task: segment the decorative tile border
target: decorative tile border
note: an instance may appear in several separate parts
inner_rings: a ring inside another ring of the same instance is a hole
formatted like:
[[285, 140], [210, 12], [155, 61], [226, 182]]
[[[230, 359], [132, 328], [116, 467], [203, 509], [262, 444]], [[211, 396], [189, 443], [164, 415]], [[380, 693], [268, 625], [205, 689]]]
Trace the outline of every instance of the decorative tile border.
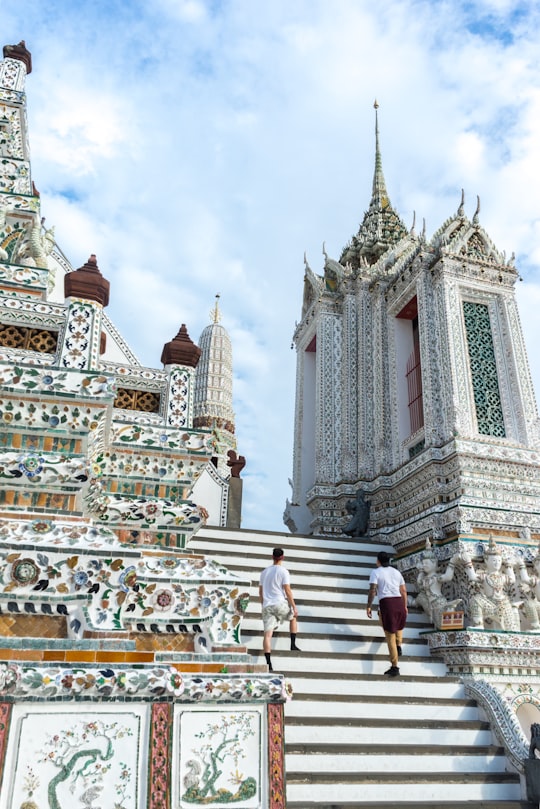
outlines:
[[200, 453], [210, 457], [215, 451], [215, 439], [211, 432], [201, 430], [185, 429], [180, 432], [178, 427], [160, 425], [154, 426], [150, 424], [123, 424], [116, 421], [111, 426], [110, 443], [118, 445], [138, 446], [142, 449], [156, 448], [162, 450], [181, 450], [195, 454]]
[[426, 638], [432, 654], [443, 659], [451, 674], [458, 673], [464, 677], [472, 677], [501, 675], [505, 677], [525, 676], [529, 678], [540, 678], [540, 635], [532, 632], [515, 632], [468, 628], [463, 630], [449, 631], [433, 631], [422, 633]]
[[98, 372], [87, 370], [81, 372], [74, 369], [63, 370], [51, 368], [44, 371], [30, 365], [16, 364], [0, 362], [0, 383], [3, 389], [25, 394], [31, 393], [35, 395], [52, 392], [63, 394], [73, 394], [87, 399], [110, 398], [114, 397], [115, 381], [113, 377]]
[[154, 703], [152, 707], [149, 752], [148, 783], [152, 786], [148, 791], [148, 809], [170, 809], [171, 781], [171, 772], [170, 768], [172, 731], [172, 703]]
[[3, 780], [4, 768], [7, 745], [10, 725], [12, 706], [11, 704], [2, 702], [0, 705], [0, 788], [1, 790]]
[[284, 750], [284, 717], [283, 704], [268, 704], [268, 759], [269, 781], [269, 809], [285, 809], [286, 805], [285, 798], [285, 773]]
[[95, 526], [89, 523], [73, 522], [45, 519], [39, 520], [0, 520], [0, 546], [5, 544], [12, 548], [18, 545], [25, 546], [46, 547], [52, 550], [71, 550], [76, 547], [83, 553], [89, 554], [92, 550], [116, 549], [127, 555], [139, 555], [140, 551], [130, 549], [120, 542], [112, 530], [104, 526]]
[[[507, 755], [518, 772], [524, 773], [524, 760], [528, 759], [529, 749], [529, 743], [516, 716], [515, 707], [504, 693], [509, 686], [499, 685], [483, 680], [466, 682], [465, 689], [467, 696], [475, 700], [485, 711], [496, 736], [504, 746]], [[538, 708], [538, 698], [536, 694], [536, 704]]]
[[[144, 664], [135, 667], [121, 666], [96, 668], [82, 664], [76, 667], [37, 665], [26, 666], [16, 662], [0, 663], [0, 698], [9, 701], [62, 700], [153, 701], [161, 697], [179, 703], [283, 703], [289, 699], [290, 690], [282, 675], [197, 675], [183, 674], [174, 666], [158, 667]], [[279, 738], [278, 729], [279, 717], [274, 717], [275, 745]]]

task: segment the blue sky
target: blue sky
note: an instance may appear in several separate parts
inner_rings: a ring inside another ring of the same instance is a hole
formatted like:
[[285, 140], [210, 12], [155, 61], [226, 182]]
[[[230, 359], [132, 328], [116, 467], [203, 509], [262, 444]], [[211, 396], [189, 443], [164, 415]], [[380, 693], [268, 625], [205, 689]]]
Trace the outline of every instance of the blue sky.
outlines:
[[360, 222], [370, 200], [374, 150], [373, 100], [378, 98], [383, 166], [391, 201], [408, 226], [425, 218], [428, 237], [457, 209], [463, 187], [470, 218], [481, 196], [480, 220], [499, 249], [515, 253], [523, 281], [517, 289], [535, 385], [540, 391], [540, 360], [536, 356], [540, 294], [540, 72], [540, 8], [538, 2], [389, 0], [379, 4], [360, 0], [94, 0], [21, 0], [17, 3], [2, 0], [0, 14], [4, 44], [26, 40], [35, 67], [27, 83], [33, 178], [40, 192], [47, 226], [55, 225], [58, 243], [76, 268], [96, 252], [101, 270], [112, 284], [108, 314], [145, 365], [158, 366], [162, 347], [185, 321], [192, 339], [198, 340], [218, 292], [224, 321], [233, 341], [235, 376], [234, 400], [240, 454], [246, 455], [244, 527], [283, 530], [281, 519], [291, 473], [295, 362], [290, 340], [301, 309], [304, 250], [314, 271], [323, 271], [322, 242], [335, 259]]

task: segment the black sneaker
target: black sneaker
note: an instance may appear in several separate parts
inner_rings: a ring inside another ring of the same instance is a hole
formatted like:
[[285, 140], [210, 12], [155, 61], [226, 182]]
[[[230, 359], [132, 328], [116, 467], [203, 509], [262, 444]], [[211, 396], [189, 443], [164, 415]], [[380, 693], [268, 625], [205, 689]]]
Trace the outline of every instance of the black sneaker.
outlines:
[[398, 657], [401, 657], [402, 655], [402, 649], [401, 645], [397, 645], [397, 651]]
[[295, 643], [294, 645], [290, 645], [292, 646], [290, 647], [291, 651], [295, 651], [300, 652], [301, 650]]
[[392, 677], [396, 677], [400, 675], [400, 670], [398, 667], [392, 666], [391, 668], [387, 670], [384, 674], [387, 676]]

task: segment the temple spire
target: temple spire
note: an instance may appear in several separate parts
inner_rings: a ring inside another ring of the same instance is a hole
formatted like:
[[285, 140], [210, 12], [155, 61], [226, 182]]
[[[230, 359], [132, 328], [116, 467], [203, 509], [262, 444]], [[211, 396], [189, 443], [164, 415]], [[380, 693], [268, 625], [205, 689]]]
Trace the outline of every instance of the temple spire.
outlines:
[[353, 236], [350, 242], [344, 249], [340, 258], [340, 263], [345, 264], [349, 263], [354, 270], [362, 266], [375, 264], [384, 253], [408, 234], [407, 228], [392, 207], [389, 198], [383, 173], [380, 146], [378, 112], [379, 105], [376, 99], [374, 103], [375, 115], [375, 164], [373, 180], [372, 196], [368, 210], [365, 214], [357, 234]]
[[215, 304], [210, 313], [211, 320], [215, 324], [219, 323], [221, 319], [221, 314], [219, 308], [219, 304], [220, 294], [216, 294], [215, 299]]
[[376, 99], [373, 104], [375, 111], [375, 165], [373, 181], [372, 200], [369, 208], [376, 206], [378, 210], [383, 210], [389, 206], [389, 201], [382, 166], [382, 161], [380, 149], [379, 136], [378, 110], [379, 105]]

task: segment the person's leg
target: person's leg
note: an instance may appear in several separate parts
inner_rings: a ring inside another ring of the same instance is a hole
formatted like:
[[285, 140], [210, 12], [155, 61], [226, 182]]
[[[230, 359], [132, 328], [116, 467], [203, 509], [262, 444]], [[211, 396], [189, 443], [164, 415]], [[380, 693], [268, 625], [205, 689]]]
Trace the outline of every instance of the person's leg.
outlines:
[[293, 617], [290, 621], [290, 646], [291, 650], [301, 651], [296, 644], [297, 626], [297, 619]]
[[269, 671], [273, 671], [271, 659], [271, 641], [273, 633], [273, 630], [269, 630], [264, 632], [263, 641], [263, 648], [267, 665], [268, 665]]
[[273, 630], [268, 630], [264, 632], [263, 641], [263, 649], [265, 653], [271, 653], [271, 641], [273, 634]]
[[389, 653], [392, 668], [397, 668], [398, 664], [398, 655], [396, 639], [396, 633], [389, 632], [385, 630], [385, 635]]
[[273, 632], [278, 625], [278, 621], [276, 617], [272, 606], [267, 606], [262, 609], [263, 629], [263, 649], [268, 667], [270, 671], [273, 671], [271, 660], [271, 644]]
[[398, 655], [398, 657], [400, 657], [402, 653], [403, 631], [404, 630], [397, 630], [396, 633], [396, 647]]

